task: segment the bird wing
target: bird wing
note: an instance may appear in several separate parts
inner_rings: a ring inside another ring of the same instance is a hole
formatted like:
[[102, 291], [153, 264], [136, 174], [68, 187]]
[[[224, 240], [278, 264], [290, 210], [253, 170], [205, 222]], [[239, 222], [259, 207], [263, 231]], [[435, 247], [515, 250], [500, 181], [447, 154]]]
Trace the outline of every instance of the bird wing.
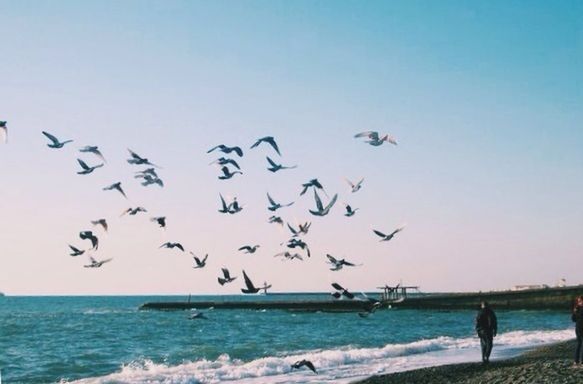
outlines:
[[404, 229], [404, 227], [399, 227], [401, 228], [398, 228], [392, 232], [390, 236], [392, 236], [396, 234]]
[[267, 156], [266, 158], [270, 165], [274, 168], [276, 168], [280, 166]]
[[344, 290], [344, 288], [340, 285], [337, 283], [333, 283], [330, 285], [333, 285], [331, 286], [337, 290]]
[[354, 188], [355, 185], [347, 178], [345, 178], [345, 180], [349, 185], [351, 188]]
[[316, 190], [314, 190], [314, 196], [316, 204], [318, 211], [322, 211], [324, 209], [323, 206], [322, 202]]
[[184, 252], [184, 246], [183, 248], [182, 244], [178, 243], [175, 243], [175, 247], [179, 248], [180, 250]]
[[277, 144], [275, 141], [276, 140], [272, 137], [268, 137], [264, 138], [264, 141], [270, 144], [277, 153], [277, 154], [281, 156], [281, 154]]
[[354, 136], [356, 138], [364, 137], [373, 138], [376, 136], [378, 139], [378, 132], [372, 131], [367, 131], [359, 133]]
[[373, 232], [379, 236], [384, 238], [385, 237], [387, 236], [383, 233], [377, 230], [374, 230], [373, 228]]
[[170, 242], [167, 242], [163, 244], [158, 248], [169, 248], [171, 244]]
[[228, 270], [229, 269], [223, 268], [221, 269], [223, 274], [225, 278], [225, 279], [229, 279], [230, 278], [230, 274]]
[[338, 195], [339, 194], [335, 194], [326, 207], [325, 210], [328, 210], [332, 208], [332, 207], [335, 203], [337, 199]]
[[276, 206], [277, 204], [269, 194], [270, 193], [267, 193], [267, 197], [269, 202], [270, 202], [271, 205]]
[[326, 256], [330, 261], [331, 263], [335, 264], [337, 263], [337, 259], [335, 258], [331, 255], [330, 254], [326, 254]]
[[107, 259], [102, 260], [99, 262], [101, 265], [111, 261], [113, 259], [111, 258]]
[[363, 178], [355, 185], [357, 186], [361, 186], [364, 180], [364, 178]]
[[202, 261], [203, 266], [206, 262], [208, 258], [208, 254], [206, 254], [204, 258], [203, 257]]
[[132, 158], [138, 160], [143, 160], [143, 158], [142, 158], [137, 154], [130, 149], [128, 147], [128, 150]]
[[243, 246], [238, 249], [240, 251], [246, 250], [250, 250], [251, 248], [252, 247], [245, 245], [247, 246]]
[[81, 167], [85, 170], [89, 170], [90, 168], [83, 160], [79, 159], [77, 159], [77, 160]]
[[348, 261], [343, 260], [343, 264], [347, 266], [356, 266], [356, 265], [350, 262], [346, 262]]
[[242, 157], [243, 156], [243, 152], [241, 148], [237, 146], [231, 148], [233, 152], [234, 151], [239, 157]]
[[297, 235], [297, 231], [292, 227], [291, 226], [288, 222], [287, 225], [287, 226], [292, 233], [293, 235]]
[[221, 204], [222, 202], [222, 208], [224, 211], [228, 210], [228, 207], [222, 195], [220, 193]]
[[247, 275], [243, 269], [243, 274], [245, 282], [246, 285], [249, 290], [254, 290], [256, 289], [253, 284], [249, 277]]
[[310, 361], [304, 360], [304, 365], [309, 368], [309, 369], [315, 373], [317, 373], [316, 369], [312, 362]]
[[209, 153], [219, 148], [224, 147], [223, 145], [218, 145], [208, 150], [207, 153]]
[[59, 140], [56, 137], [49, 133], [45, 131], [42, 131], [42, 134], [46, 136], [47, 138], [53, 142], [53, 144], [59, 144]]

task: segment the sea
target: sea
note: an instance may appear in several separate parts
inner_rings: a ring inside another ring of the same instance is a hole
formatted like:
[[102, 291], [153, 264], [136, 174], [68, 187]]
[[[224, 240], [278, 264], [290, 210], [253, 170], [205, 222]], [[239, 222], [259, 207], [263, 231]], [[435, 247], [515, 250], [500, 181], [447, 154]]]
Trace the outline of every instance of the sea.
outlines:
[[[7, 297], [0, 297], [0, 368], [2, 384], [15, 383], [161, 383], [175, 384], [218, 383], [348, 383], [373, 375], [459, 362], [480, 361], [480, 346], [474, 331], [475, 310], [448, 311], [395, 309], [379, 310], [367, 317], [360, 317], [357, 313], [290, 312], [279, 310], [233, 310], [203, 309], [206, 319], [191, 320], [192, 311], [154, 311], [137, 309], [142, 303], [152, 301], [185, 301], [186, 297], [139, 296], [43, 297]], [[506, 358], [541, 345], [574, 338], [574, 332], [569, 313], [557, 311], [498, 311], [499, 333], [495, 339], [492, 359]], [[303, 359], [310, 360], [316, 366], [317, 374], [305, 368], [293, 371], [290, 364]], [[239, 296], [193, 296], [190, 300], [244, 300]], [[278, 295], [277, 299], [299, 300], [307, 297], [301, 295]], [[322, 294], [321, 299], [329, 299], [329, 295]]]

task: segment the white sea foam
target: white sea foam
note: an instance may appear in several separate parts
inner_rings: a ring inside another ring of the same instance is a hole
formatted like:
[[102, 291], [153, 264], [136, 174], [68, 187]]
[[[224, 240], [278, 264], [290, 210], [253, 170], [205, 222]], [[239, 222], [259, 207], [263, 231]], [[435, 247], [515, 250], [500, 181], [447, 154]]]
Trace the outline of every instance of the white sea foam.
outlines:
[[[101, 377], [80, 380], [74, 383], [82, 384], [123, 383], [142, 383], [187, 384], [233, 382], [249, 384], [314, 383], [346, 383], [362, 377], [378, 374], [401, 371], [423, 367], [479, 360], [479, 343], [476, 337], [466, 338], [439, 337], [405, 344], [390, 344], [380, 348], [357, 348], [349, 347], [327, 350], [320, 350], [285, 356], [275, 356], [262, 358], [247, 362], [232, 359], [226, 354], [213, 361], [202, 360], [171, 366], [156, 364], [150, 361], [135, 362], [122, 367], [120, 372]], [[500, 334], [495, 340], [494, 360], [497, 356], [508, 356], [530, 347], [566, 340], [573, 337], [572, 329], [555, 331], [517, 331]], [[291, 371], [290, 365], [300, 359], [309, 359], [318, 368], [318, 376], [307, 370]]]

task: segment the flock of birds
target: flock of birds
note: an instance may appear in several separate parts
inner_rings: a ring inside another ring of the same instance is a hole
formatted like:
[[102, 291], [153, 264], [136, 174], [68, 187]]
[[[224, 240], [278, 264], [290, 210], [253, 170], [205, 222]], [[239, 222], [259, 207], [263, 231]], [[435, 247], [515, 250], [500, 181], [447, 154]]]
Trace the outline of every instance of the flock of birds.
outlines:
[[[310, 247], [303, 238], [310, 230], [311, 222], [305, 222], [295, 226], [285, 221], [276, 213], [281, 209], [292, 206], [294, 202], [279, 202], [267, 193], [268, 210], [273, 214], [267, 219], [269, 223], [287, 227], [290, 233], [290, 239], [280, 244], [285, 249], [273, 255], [290, 261], [297, 260], [302, 261], [307, 257], [311, 257]], [[209, 165], [218, 165], [220, 170], [218, 180], [228, 180], [243, 174], [238, 160], [245, 155], [241, 147], [221, 144], [207, 150], [207, 153], [221, 152], [221, 156]], [[330, 198], [322, 183], [317, 179], [311, 179], [301, 185], [300, 197], [304, 195], [312, 188], [315, 208], [308, 211], [311, 215], [322, 217], [328, 215], [337, 202], [337, 192]], [[162, 168], [128, 148], [129, 156], [127, 164], [145, 167], [134, 173], [134, 177], [145, 187], [153, 185], [164, 187], [164, 183], [157, 172]], [[78, 235], [81, 240], [88, 242], [86, 248], [69, 244], [70, 256], [74, 257], [85, 255], [89, 256], [89, 263], [84, 265], [85, 268], [99, 268], [114, 259], [110, 258], [98, 260], [91, 254], [99, 249], [99, 237], [94, 230], [81, 230]], [[79, 149], [79, 153], [98, 159], [98, 163], [78, 158], [79, 169], [77, 175], [88, 175], [105, 166], [107, 162], [99, 147], [87, 145]], [[380, 146], [386, 142], [397, 145], [395, 138], [387, 134], [381, 135], [375, 131], [366, 131], [353, 136], [372, 146]], [[220, 205], [218, 213], [233, 215], [242, 211], [243, 207], [235, 198], [227, 199], [219, 193]], [[244, 294], [256, 294], [262, 290], [266, 291], [272, 286], [266, 282], [261, 286], [256, 286], [246, 272], [242, 271], [245, 286], [240, 290]], [[331, 271], [338, 271], [346, 267], [362, 266], [326, 253], [326, 258]], [[251, 146], [250, 150], [261, 146], [269, 146], [281, 158], [281, 151], [274, 137], [268, 136], [257, 139]], [[61, 140], [49, 132], [41, 131], [48, 141], [47, 146], [55, 151], [62, 148], [74, 140]], [[339, 284], [335, 282], [331, 284], [334, 290], [331, 294], [335, 299], [345, 298], [349, 300], [355, 299], [355, 295]], [[267, 170], [273, 173], [296, 168], [298, 165], [284, 165], [266, 156]], [[400, 227], [386, 233], [373, 228], [373, 233], [379, 237], [379, 241], [384, 242], [392, 240], [404, 227]], [[232, 275], [228, 268], [223, 267], [217, 280], [221, 287], [236, 280], [237, 276]], [[105, 191], [115, 191], [127, 200], [122, 181], [101, 188]], [[206, 267], [209, 254], [201, 258], [189, 251], [193, 259], [195, 269], [202, 269]], [[120, 216], [144, 214], [148, 212], [146, 208], [138, 206], [125, 209]], [[357, 193], [363, 187], [364, 177], [356, 182], [345, 179], [352, 193]], [[175, 249], [186, 253], [185, 247], [179, 242], [165, 242], [158, 248]], [[238, 251], [248, 254], [253, 254], [260, 248], [261, 244], [248, 244], [240, 247]], [[107, 232], [109, 228], [106, 218], [100, 218], [89, 222], [95, 227], [100, 227], [102, 231]], [[149, 220], [160, 228], [166, 228], [166, 216], [154, 216]], [[292, 368], [306, 367], [317, 373], [313, 364], [305, 359], [292, 364]], [[0, 121], [0, 137], [6, 144], [8, 137], [7, 121]], [[359, 209], [344, 203], [345, 217], [353, 217]], [[206, 319], [203, 312], [192, 314], [191, 319]]]

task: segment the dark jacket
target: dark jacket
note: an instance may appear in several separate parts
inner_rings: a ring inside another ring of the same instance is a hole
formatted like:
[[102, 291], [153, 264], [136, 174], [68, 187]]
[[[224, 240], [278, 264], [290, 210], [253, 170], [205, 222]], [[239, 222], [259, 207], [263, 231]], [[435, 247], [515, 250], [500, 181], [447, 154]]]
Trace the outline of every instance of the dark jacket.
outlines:
[[489, 307], [481, 308], [476, 318], [476, 331], [479, 333], [484, 333], [482, 332], [490, 333], [495, 335], [497, 332], [497, 319], [495, 314], [493, 310]]
[[576, 323], [576, 330], [578, 335], [583, 335], [583, 307], [579, 306], [574, 309], [572, 316], [572, 321]]

